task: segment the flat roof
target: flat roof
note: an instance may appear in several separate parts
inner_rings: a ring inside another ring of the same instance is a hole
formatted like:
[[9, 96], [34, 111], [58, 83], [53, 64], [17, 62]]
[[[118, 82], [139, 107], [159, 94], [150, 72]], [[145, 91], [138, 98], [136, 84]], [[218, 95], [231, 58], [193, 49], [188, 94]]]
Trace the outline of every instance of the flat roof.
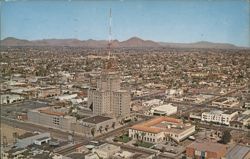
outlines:
[[96, 124], [109, 120], [113, 119], [113, 118], [102, 116], [97, 115], [97, 116], [90, 117], [88, 118], [82, 119], [83, 122], [88, 122], [89, 123]]
[[42, 137], [35, 140], [39, 141], [42, 141], [48, 139], [49, 139], [51, 138], [46, 136], [44, 137]]
[[66, 114], [62, 112], [49, 111], [51, 110], [46, 109], [44, 110], [39, 110], [40, 113], [42, 113], [50, 115], [60, 116], [64, 116]]
[[217, 143], [208, 142], [202, 143], [196, 142], [194, 142], [187, 146], [189, 148], [194, 148], [195, 150], [202, 151], [217, 152], [225, 151], [226, 153], [226, 147], [227, 149], [226, 145], [221, 144]]
[[85, 157], [85, 155], [81, 153], [73, 152], [75, 153], [72, 153], [66, 156], [69, 157], [72, 159], [84, 159]]
[[153, 107], [152, 110], [159, 111], [167, 111], [172, 108], [176, 108], [178, 107], [171, 105], [173, 104], [164, 104], [166, 105], [162, 105], [155, 107]]
[[97, 149], [105, 151], [109, 151], [114, 150], [117, 148], [121, 148], [120, 147], [112, 144], [104, 143], [106, 144], [103, 144], [95, 148]]
[[27, 132], [23, 134], [18, 137], [18, 139], [23, 139], [33, 136], [37, 135], [39, 134], [30, 133], [32, 132]]

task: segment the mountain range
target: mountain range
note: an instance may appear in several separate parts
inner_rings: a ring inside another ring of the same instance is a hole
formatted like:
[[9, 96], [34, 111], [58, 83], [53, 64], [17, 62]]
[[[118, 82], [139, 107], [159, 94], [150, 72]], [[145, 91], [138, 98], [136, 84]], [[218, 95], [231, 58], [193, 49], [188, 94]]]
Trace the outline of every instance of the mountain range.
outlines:
[[[215, 43], [204, 41], [202, 41], [194, 43], [177, 43], [157, 42], [149, 40], [144, 40], [137, 37], [133, 37], [129, 39], [124, 41], [113, 40], [112, 43], [112, 47], [115, 48], [140, 48], [159, 47], [180, 48], [223, 48], [228, 49], [241, 48], [232, 44], [224, 43]], [[87, 40], [69, 39], [50, 39], [36, 40], [28, 41], [30, 40], [19, 39], [11, 37], [9, 37], [0, 41], [0, 45], [3, 46], [65, 46], [76, 47], [97, 48], [104, 48], [108, 46], [108, 41], [104, 40], [95, 40], [91, 39]]]

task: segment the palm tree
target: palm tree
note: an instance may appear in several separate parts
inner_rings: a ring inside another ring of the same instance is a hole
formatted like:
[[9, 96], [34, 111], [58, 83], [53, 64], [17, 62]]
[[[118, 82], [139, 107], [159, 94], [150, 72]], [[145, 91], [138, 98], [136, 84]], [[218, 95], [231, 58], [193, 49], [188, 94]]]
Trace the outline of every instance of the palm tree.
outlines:
[[136, 138], [137, 142], [139, 138], [139, 133], [135, 133]]
[[95, 134], [95, 128], [92, 128], [91, 131], [92, 136], [96, 135]]
[[141, 138], [141, 142], [143, 142], [143, 139], [146, 134], [147, 133], [143, 132], [141, 134], [142, 140]]
[[103, 127], [101, 125], [99, 128], [100, 133], [102, 133], [102, 131]]
[[13, 136], [15, 144], [17, 142], [18, 134], [17, 132], [13, 132], [12, 136]]
[[106, 125], [105, 130], [106, 131], [108, 131], [109, 127], [109, 125]]
[[114, 121], [112, 124], [112, 128], [115, 129], [115, 127], [116, 123]]
[[7, 101], [7, 105], [8, 104], [10, 103], [9, 96], [6, 97]]

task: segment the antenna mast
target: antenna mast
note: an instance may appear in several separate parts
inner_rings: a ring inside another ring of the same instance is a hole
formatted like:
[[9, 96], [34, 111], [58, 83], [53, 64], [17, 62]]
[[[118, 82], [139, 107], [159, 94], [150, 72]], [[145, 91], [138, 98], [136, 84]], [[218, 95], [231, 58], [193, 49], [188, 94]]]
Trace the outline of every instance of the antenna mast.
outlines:
[[108, 48], [108, 59], [110, 59], [111, 55], [111, 50], [112, 36], [111, 23], [112, 25], [111, 21], [112, 23], [112, 12], [110, 7], [109, 20], [109, 35]]

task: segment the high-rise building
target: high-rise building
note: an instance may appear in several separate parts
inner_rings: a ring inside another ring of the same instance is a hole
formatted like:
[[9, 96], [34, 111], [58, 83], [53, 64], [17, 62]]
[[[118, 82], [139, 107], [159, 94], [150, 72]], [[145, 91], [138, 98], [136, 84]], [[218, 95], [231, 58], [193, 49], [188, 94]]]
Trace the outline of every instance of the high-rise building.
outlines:
[[97, 89], [107, 91], [111, 91], [120, 90], [120, 86], [121, 82], [119, 76], [120, 75], [116, 72], [102, 72], [98, 79], [97, 80]]
[[125, 90], [118, 90], [113, 92], [113, 112], [116, 116], [120, 116], [122, 117], [126, 116], [130, 114], [130, 105], [131, 97], [129, 92]]
[[131, 99], [129, 91], [120, 89], [120, 85], [121, 83], [119, 75], [117, 72], [103, 72], [99, 77], [97, 80], [97, 88], [93, 88], [89, 89], [88, 96], [88, 105], [93, 109], [93, 113], [96, 115], [108, 115], [118, 117], [125, 117], [129, 115], [130, 113], [130, 103]]

